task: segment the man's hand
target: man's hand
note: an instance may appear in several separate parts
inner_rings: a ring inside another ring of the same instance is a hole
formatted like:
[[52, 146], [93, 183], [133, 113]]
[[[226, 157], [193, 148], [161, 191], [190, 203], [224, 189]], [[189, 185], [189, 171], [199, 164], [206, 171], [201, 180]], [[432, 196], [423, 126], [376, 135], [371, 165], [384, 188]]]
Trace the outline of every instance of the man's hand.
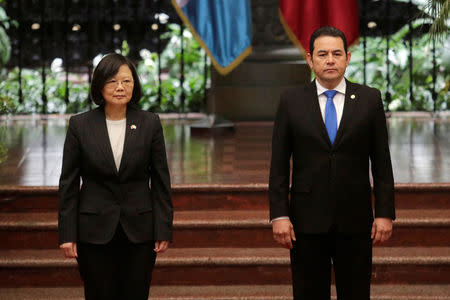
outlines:
[[276, 220], [272, 222], [274, 240], [283, 247], [287, 249], [292, 249], [293, 245], [292, 244], [292, 240], [296, 241], [295, 235], [294, 231], [293, 226], [289, 219], [279, 219], [281, 220]]
[[371, 233], [371, 237], [374, 245], [383, 243], [386, 241], [391, 237], [392, 233], [392, 219], [388, 218], [375, 218], [373, 224]]
[[169, 241], [156, 241], [154, 251], [157, 253], [162, 253], [166, 251], [168, 249]]
[[64, 243], [59, 246], [62, 250], [66, 258], [76, 258], [78, 257], [77, 252], [77, 244], [74, 242], [67, 242], [69, 243]]

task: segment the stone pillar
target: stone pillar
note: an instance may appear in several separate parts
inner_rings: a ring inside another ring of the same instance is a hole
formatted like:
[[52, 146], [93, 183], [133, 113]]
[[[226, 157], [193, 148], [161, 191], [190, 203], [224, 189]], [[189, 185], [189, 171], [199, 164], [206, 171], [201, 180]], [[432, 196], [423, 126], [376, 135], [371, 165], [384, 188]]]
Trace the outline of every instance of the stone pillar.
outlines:
[[279, 100], [280, 93], [285, 89], [299, 85], [309, 81], [311, 77], [309, 67], [298, 49], [294, 47], [285, 33], [278, 16], [278, 0], [252, 0], [253, 36], [252, 44], [253, 48], [252, 54], [241, 64], [226, 76], [222, 76], [212, 68], [211, 73], [211, 91], [208, 101], [208, 111], [230, 120], [239, 121], [273, 120]]

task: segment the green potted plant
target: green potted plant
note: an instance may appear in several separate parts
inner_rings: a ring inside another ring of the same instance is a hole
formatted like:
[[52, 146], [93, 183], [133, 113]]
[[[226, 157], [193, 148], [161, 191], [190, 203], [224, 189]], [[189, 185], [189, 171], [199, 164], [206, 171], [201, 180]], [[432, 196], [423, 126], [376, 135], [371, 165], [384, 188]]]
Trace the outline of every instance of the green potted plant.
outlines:
[[[6, 70], [4, 70], [4, 65], [9, 61], [11, 52], [11, 46], [9, 37], [7, 31], [11, 25], [17, 26], [16, 22], [11, 20], [7, 15], [2, 5], [3, 5], [4, 1], [0, 0], [0, 80], [3, 81], [6, 77]], [[6, 95], [1, 94], [0, 97], [0, 115], [11, 113], [14, 109], [14, 105], [12, 99]], [[0, 125], [0, 164], [6, 160], [7, 156], [7, 147], [3, 144], [5, 133], [6, 128]]]

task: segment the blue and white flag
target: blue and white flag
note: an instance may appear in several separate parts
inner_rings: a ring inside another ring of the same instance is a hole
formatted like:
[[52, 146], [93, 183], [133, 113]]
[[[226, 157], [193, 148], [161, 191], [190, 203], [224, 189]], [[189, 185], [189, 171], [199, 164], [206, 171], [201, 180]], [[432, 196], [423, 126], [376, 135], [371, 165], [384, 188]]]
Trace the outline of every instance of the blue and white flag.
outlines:
[[172, 0], [172, 3], [181, 19], [189, 28], [197, 40], [207, 53], [211, 59], [214, 66], [220, 74], [225, 75], [242, 62], [251, 52], [252, 25], [250, 0]]

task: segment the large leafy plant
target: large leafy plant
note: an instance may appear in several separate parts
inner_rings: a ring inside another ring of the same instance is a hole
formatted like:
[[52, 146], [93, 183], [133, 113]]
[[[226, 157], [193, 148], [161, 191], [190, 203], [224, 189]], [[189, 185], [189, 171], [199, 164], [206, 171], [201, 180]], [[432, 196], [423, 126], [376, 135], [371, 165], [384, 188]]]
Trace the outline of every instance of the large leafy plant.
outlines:
[[430, 35], [431, 39], [435, 39], [442, 42], [447, 38], [448, 34], [448, 26], [450, 7], [450, 0], [427, 0], [427, 3], [423, 11], [433, 18], [433, 22], [430, 31]]
[[[180, 99], [181, 93], [180, 82], [181, 46], [180, 27], [176, 25], [169, 25], [170, 31], [162, 37], [171, 39], [161, 55], [161, 103], [158, 103], [158, 54], [145, 49], [141, 50], [141, 60], [137, 66], [143, 89], [143, 97], [140, 104], [143, 109], [162, 112], [199, 111], [203, 106], [204, 67], [202, 51], [200, 47], [188, 30], [183, 32], [184, 50], [184, 60], [185, 80], [183, 86], [185, 93], [185, 108], [181, 107]], [[69, 73], [69, 103], [65, 104], [65, 73], [60, 69], [51, 67], [46, 69], [45, 94], [47, 98], [47, 104], [46, 109], [47, 113], [75, 113], [87, 110], [89, 106], [88, 98], [89, 88], [86, 74]], [[40, 69], [22, 69], [22, 87], [23, 103], [19, 103], [19, 85], [18, 81], [19, 71], [17, 67], [8, 72], [4, 71], [4, 79], [0, 83], [0, 93], [4, 99], [8, 99], [9, 103], [14, 104], [17, 108], [17, 113], [39, 113], [43, 111], [42, 91], [43, 87]], [[127, 55], [129, 47], [125, 40], [121, 50], [122, 55]]]
[[[76, 113], [87, 109], [88, 105], [88, 85], [84, 75], [76, 74], [70, 74], [69, 89], [69, 103], [65, 104], [65, 78], [63, 72], [54, 72], [49, 68], [45, 69], [46, 75], [45, 93], [47, 98], [47, 104], [46, 109], [47, 113]], [[8, 72], [6, 80], [0, 83], [0, 92], [2, 96], [11, 99], [17, 113], [39, 113], [43, 111], [42, 91], [43, 87], [41, 76], [41, 70], [31, 69], [22, 69], [22, 87], [23, 103], [19, 103], [18, 90], [19, 92], [19, 85], [18, 81], [19, 71], [17, 67]]]
[[17, 22], [13, 20], [10, 19], [7, 15], [5, 10], [2, 5], [3, 5], [4, 0], [0, 0], [0, 67], [3, 67], [9, 60], [11, 52], [11, 45], [9, 37], [6, 31], [11, 27], [9, 26], [17, 26]]
[[158, 57], [156, 53], [151, 53], [145, 49], [141, 51], [142, 60], [138, 65], [138, 71], [141, 76], [144, 92], [144, 96], [140, 103], [144, 109], [166, 112], [197, 111], [201, 110], [203, 103], [204, 70], [203, 55], [200, 46], [187, 29], [183, 31], [184, 55], [183, 53], [185, 79], [183, 85], [183, 89], [185, 93], [185, 107], [182, 107], [180, 100], [182, 90], [180, 86], [181, 62], [181, 45], [180, 26], [172, 24], [168, 26], [170, 31], [164, 34], [161, 38], [170, 38], [169, 43], [161, 55], [160, 59], [162, 71], [161, 82], [161, 105], [158, 104]]
[[[0, 81], [4, 81], [7, 74], [3, 67], [10, 59], [11, 49], [11, 45], [9, 37], [7, 34], [6, 30], [8, 30], [10, 26], [18, 26], [14, 21], [10, 20], [5, 11], [2, 5], [4, 1], [0, 0], [0, 70]], [[0, 94], [0, 115], [12, 112], [14, 110], [14, 106], [12, 98], [2, 94]], [[4, 144], [3, 145], [4, 137], [6, 132], [6, 128], [0, 125], [0, 164], [6, 160], [8, 151]]]
[[[413, 101], [410, 101], [409, 87], [410, 83], [409, 72], [409, 47], [406, 35], [410, 34], [408, 24], [390, 37], [390, 48], [388, 57], [390, 64], [390, 71], [391, 85], [387, 88], [386, 71], [386, 56], [384, 50], [386, 46], [386, 41], [383, 37], [367, 38], [367, 53], [366, 68], [367, 84], [380, 89], [384, 96], [387, 90], [391, 93], [392, 101], [387, 105], [390, 111], [414, 111], [419, 110], [432, 111], [434, 107], [432, 94], [433, 88], [433, 64], [432, 60], [433, 54], [433, 47], [428, 33], [414, 37], [413, 48]], [[450, 82], [450, 69], [448, 51], [450, 44], [450, 38], [444, 44], [437, 42], [436, 47], [436, 58], [437, 72], [435, 89], [437, 93], [436, 110], [445, 110], [450, 109], [450, 96], [449, 92]], [[352, 55], [351, 62], [347, 70], [347, 78], [359, 83], [363, 77], [363, 44], [361, 43], [351, 49]], [[412, 25], [414, 30], [419, 30], [425, 20], [415, 20]]]
[[[4, 8], [3, 7], [4, 1], [0, 0], [0, 81], [4, 81], [7, 75], [7, 71], [3, 69], [4, 65], [9, 61], [11, 53], [11, 45], [9, 37], [6, 31], [12, 26], [17, 26], [17, 21], [12, 20], [8, 17]], [[2, 93], [0, 95], [0, 114], [8, 113], [13, 111], [14, 107], [12, 98]]]

